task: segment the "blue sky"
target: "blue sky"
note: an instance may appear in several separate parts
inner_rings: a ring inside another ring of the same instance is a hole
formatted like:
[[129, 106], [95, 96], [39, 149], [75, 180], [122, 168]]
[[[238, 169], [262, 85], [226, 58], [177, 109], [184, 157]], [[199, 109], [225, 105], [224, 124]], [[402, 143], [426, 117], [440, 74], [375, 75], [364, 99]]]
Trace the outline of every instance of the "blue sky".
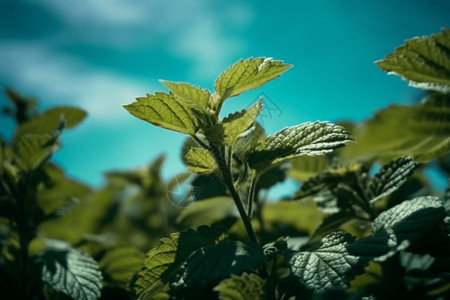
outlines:
[[[215, 77], [240, 58], [267, 56], [283, 60], [294, 65], [285, 75], [261, 88], [228, 101], [224, 109], [229, 112], [249, 106], [262, 91], [270, 100], [263, 122], [268, 132], [273, 132], [283, 127], [311, 120], [363, 120], [390, 103], [409, 103], [420, 98], [420, 93], [395, 76], [388, 76], [374, 65], [374, 61], [382, 58], [409, 38], [439, 32], [441, 28], [450, 26], [450, 1], [386, 0], [251, 1], [161, 0], [33, 0], [0, 0], [0, 83], [41, 100], [40, 107], [44, 109], [58, 105], [77, 105], [87, 110], [90, 116], [78, 127], [63, 134], [63, 147], [54, 157], [55, 161], [63, 165], [68, 175], [98, 186], [103, 181], [102, 172], [144, 166], [159, 153], [167, 153], [164, 173], [167, 177], [183, 170], [178, 149], [184, 139], [183, 135], [158, 128], [132, 117], [120, 106], [133, 102], [134, 98], [165, 89], [158, 80], [184, 81], [212, 89]], [[12, 122], [2, 117], [0, 133], [7, 138], [11, 135]], [[6, 105], [6, 98], [0, 95], [0, 106]]]

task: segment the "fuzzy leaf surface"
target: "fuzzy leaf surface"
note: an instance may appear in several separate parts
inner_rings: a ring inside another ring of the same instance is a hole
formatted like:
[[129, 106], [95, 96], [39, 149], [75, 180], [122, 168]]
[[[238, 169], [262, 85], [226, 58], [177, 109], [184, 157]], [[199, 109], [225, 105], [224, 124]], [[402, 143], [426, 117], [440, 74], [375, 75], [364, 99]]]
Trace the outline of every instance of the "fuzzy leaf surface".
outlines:
[[389, 54], [382, 60], [377, 62], [377, 65], [389, 74], [394, 74], [400, 76], [409, 83], [409, 85], [427, 90], [434, 90], [446, 93], [450, 92], [450, 29], [443, 29], [442, 32], [429, 36], [421, 37], [407, 40], [403, 46], [397, 48], [393, 53]]
[[219, 300], [245, 300], [249, 299], [260, 300], [266, 299], [264, 294], [264, 280], [257, 275], [253, 274], [244, 273], [239, 276], [234, 274], [229, 278], [223, 280], [213, 289], [219, 293]]
[[405, 157], [401, 157], [392, 161], [389, 163], [384, 165], [374, 177], [371, 181], [369, 185], [369, 190], [372, 197], [371, 202], [374, 202], [383, 197], [397, 190], [400, 186], [404, 184], [413, 173], [417, 166], [414, 162], [411, 157], [407, 156]]
[[240, 60], [223, 72], [216, 80], [214, 87], [216, 91], [221, 97], [223, 99], [239, 95], [243, 92], [256, 88], [276, 78], [292, 66], [281, 61], [270, 58], [259, 57], [261, 58], [251, 58], [244, 60]]
[[70, 247], [65, 249], [50, 249], [44, 252], [40, 258], [42, 261], [42, 280], [47, 284], [57, 291], [61, 292], [75, 299], [85, 300], [96, 299], [100, 298], [102, 285], [102, 275], [95, 260], [88, 255]]
[[346, 248], [347, 244], [351, 243], [355, 240], [348, 234], [339, 231], [326, 236], [323, 240], [319, 248], [311, 251], [302, 251], [294, 254], [290, 261], [292, 274], [308, 287], [312, 289], [316, 292], [321, 292], [326, 290], [335, 288], [340, 289], [344, 289], [348, 287], [348, 283], [358, 274], [363, 272], [363, 268], [366, 266], [367, 262], [360, 261], [359, 256], [350, 255]]
[[206, 109], [211, 93], [206, 89], [201, 89], [203, 88], [193, 86], [187, 83], [181, 82], [161, 81], [165, 86], [169, 88], [174, 95], [185, 103], [195, 104], [202, 109]]
[[189, 171], [199, 174], [209, 174], [215, 172], [218, 168], [217, 162], [211, 153], [207, 150], [203, 148], [198, 147], [194, 147], [189, 150], [186, 156], [187, 167]]
[[251, 167], [255, 169], [261, 169], [284, 161], [296, 157], [304, 155], [309, 156], [323, 155], [343, 146], [348, 142], [353, 141], [352, 137], [343, 127], [324, 121], [318, 121], [314, 122], [308, 122], [294, 126], [285, 128], [278, 132], [267, 137], [263, 140], [260, 140], [248, 154], [248, 161]]
[[196, 129], [195, 118], [188, 104], [181, 101], [170, 94], [158, 92], [155, 95], [147, 94], [147, 96], [138, 98], [136, 102], [123, 106], [129, 113], [138, 118], [160, 127], [190, 135], [195, 133]]
[[263, 108], [263, 102], [264, 101], [260, 100], [248, 109], [238, 112], [231, 114], [227, 117], [223, 119], [222, 123], [224, 130], [224, 141], [227, 146], [232, 147], [237, 139], [241, 134], [247, 130], [254, 124], [255, 120], [262, 110]]

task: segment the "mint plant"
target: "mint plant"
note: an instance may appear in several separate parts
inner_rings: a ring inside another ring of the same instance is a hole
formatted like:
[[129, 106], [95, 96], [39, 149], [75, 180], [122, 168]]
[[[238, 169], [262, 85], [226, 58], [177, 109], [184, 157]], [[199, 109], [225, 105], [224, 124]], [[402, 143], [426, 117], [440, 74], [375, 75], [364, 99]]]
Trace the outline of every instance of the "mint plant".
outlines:
[[[5, 90], [11, 105], [3, 111], [17, 122], [17, 127], [11, 140], [0, 139], [0, 276], [3, 296], [24, 299], [364, 299], [446, 299], [449, 294], [450, 255], [450, 187], [441, 196], [425, 173], [432, 169], [448, 177], [450, 173], [450, 84], [450, 30], [444, 29], [440, 33], [410, 40], [377, 63], [386, 72], [400, 76], [426, 93], [422, 102], [411, 106], [393, 105], [376, 113], [374, 117], [361, 123], [317, 121], [294, 125], [267, 136], [257, 118], [265, 106], [262, 100], [247, 108], [222, 118], [221, 111], [224, 102], [249, 90], [255, 89], [278, 77], [292, 66], [281, 61], [261, 57], [238, 61], [216, 78], [213, 92], [185, 83], [162, 81], [169, 91], [149, 94], [123, 107], [134, 116], [162, 128], [185, 134], [188, 138], [181, 147], [182, 159], [188, 171], [177, 175], [166, 183], [161, 176], [165, 156], [156, 157], [146, 168], [106, 172], [106, 185], [96, 190], [66, 176], [61, 168], [51, 161], [52, 154], [60, 148], [60, 134], [78, 124], [87, 116], [83, 110], [73, 107], [57, 107], [41, 113], [36, 108], [36, 101], [11, 90]], [[301, 184], [295, 193], [277, 201], [267, 201], [264, 191], [289, 178], [296, 180]], [[185, 181], [184, 193], [177, 188]]]

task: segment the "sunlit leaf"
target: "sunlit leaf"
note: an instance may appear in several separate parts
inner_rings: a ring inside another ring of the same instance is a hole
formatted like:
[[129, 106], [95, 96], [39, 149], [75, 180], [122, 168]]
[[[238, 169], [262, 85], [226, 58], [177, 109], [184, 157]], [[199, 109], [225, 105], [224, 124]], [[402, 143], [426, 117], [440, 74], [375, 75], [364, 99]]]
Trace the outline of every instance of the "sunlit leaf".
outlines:
[[224, 130], [224, 141], [227, 146], [232, 147], [239, 136], [240, 135], [247, 130], [254, 124], [256, 118], [263, 109], [263, 102], [264, 101], [260, 100], [249, 108], [229, 115], [229, 116], [223, 119], [222, 123]]
[[417, 166], [409, 156], [401, 157], [383, 166], [371, 181], [368, 187], [372, 197], [371, 202], [374, 202], [379, 199], [397, 190], [400, 186], [404, 184], [413, 173]]
[[443, 29], [442, 32], [429, 36], [415, 38], [410, 40], [407, 40], [403, 46], [399, 47], [392, 53], [388, 55], [382, 60], [377, 62], [377, 65], [389, 74], [395, 74], [400, 76], [413, 86], [428, 90], [435, 90], [446, 93], [450, 92], [450, 29]]
[[350, 281], [358, 274], [362, 272], [367, 263], [360, 260], [359, 256], [350, 255], [346, 248], [347, 244], [355, 241], [350, 235], [339, 231], [326, 236], [322, 241], [320, 247], [314, 250], [306, 251], [302, 251], [294, 254], [290, 261], [292, 274], [308, 287], [312, 289], [316, 292], [321, 292], [330, 289], [343, 289], [347, 288]]
[[167, 87], [171, 90], [174, 95], [185, 103], [188, 103], [192, 104], [197, 105], [202, 109], [206, 109], [211, 93], [206, 89], [201, 89], [203, 88], [193, 86], [187, 83], [179, 82], [174, 82], [162, 80], [161, 82]]
[[214, 87], [216, 91], [221, 97], [223, 99], [235, 96], [249, 90], [254, 89], [276, 78], [292, 66], [281, 61], [270, 58], [265, 58], [261, 57], [259, 58], [251, 58], [244, 60], [240, 60], [225, 71], [217, 78]]
[[231, 277], [223, 280], [213, 289], [219, 293], [219, 299], [222, 300], [249, 300], [247, 299], [261, 300], [265, 299], [264, 284], [265, 283], [263, 279], [257, 275], [253, 274], [244, 273], [239, 276], [235, 275], [231, 275]]
[[216, 160], [211, 153], [207, 150], [199, 147], [195, 147], [190, 149], [186, 156], [187, 167], [189, 171], [199, 174], [209, 174], [215, 172], [218, 168]]
[[100, 298], [102, 285], [102, 276], [94, 259], [88, 255], [78, 250], [67, 247], [61, 247], [60, 249], [56, 248], [47, 250], [40, 255], [39, 259], [42, 264], [42, 280], [47, 284], [57, 291], [61, 292], [75, 299], [85, 300]]
[[247, 270], [255, 268], [264, 261], [264, 254], [262, 248], [254, 244], [245, 244], [239, 241], [227, 241], [219, 244], [206, 246], [193, 253], [180, 268], [170, 286], [174, 295], [181, 295], [194, 292], [199, 291], [203, 288], [211, 285], [214, 286], [223, 279], [228, 277], [232, 274], [239, 274]]
[[129, 247], [116, 247], [118, 248], [109, 249], [99, 262], [99, 267], [102, 271], [106, 279], [107, 280], [111, 280], [116, 283], [126, 288], [129, 282], [133, 275], [139, 271], [143, 257], [144, 257], [143, 253], [135, 248]]
[[258, 142], [248, 155], [248, 161], [251, 167], [255, 169], [261, 169], [274, 164], [296, 157], [304, 155], [309, 156], [323, 155], [343, 146], [348, 142], [353, 141], [351, 136], [343, 127], [327, 122], [315, 121], [317, 122], [308, 122], [294, 126], [285, 128], [278, 132], [265, 138], [265, 139]]
[[138, 118], [157, 126], [190, 135], [195, 133], [196, 129], [195, 118], [188, 104], [184, 103], [177, 99], [172, 95], [160, 92], [158, 92], [153, 95], [149, 94], [145, 97], [137, 98], [136, 102], [123, 106], [129, 113]]

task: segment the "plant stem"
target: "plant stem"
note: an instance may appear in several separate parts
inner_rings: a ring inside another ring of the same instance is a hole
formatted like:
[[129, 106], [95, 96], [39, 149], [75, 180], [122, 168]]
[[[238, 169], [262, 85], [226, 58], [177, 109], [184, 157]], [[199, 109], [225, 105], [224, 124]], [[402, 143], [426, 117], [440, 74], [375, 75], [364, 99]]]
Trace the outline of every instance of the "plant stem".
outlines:
[[[257, 239], [253, 227], [244, 207], [240, 197], [234, 185], [233, 179], [231, 174], [230, 167], [227, 162], [224, 154], [216, 156], [217, 163], [219, 164], [219, 169], [222, 175], [222, 179], [224, 183], [227, 187], [232, 197], [239, 212], [240, 216], [245, 228], [250, 241], [253, 243], [257, 244]], [[223, 151], [215, 151], [215, 153], [223, 153]]]
[[247, 216], [250, 218], [252, 218], [253, 212], [253, 202], [256, 201], [255, 195], [256, 191], [256, 187], [259, 177], [259, 175], [252, 172], [251, 173], [251, 181], [249, 191], [248, 199]]

